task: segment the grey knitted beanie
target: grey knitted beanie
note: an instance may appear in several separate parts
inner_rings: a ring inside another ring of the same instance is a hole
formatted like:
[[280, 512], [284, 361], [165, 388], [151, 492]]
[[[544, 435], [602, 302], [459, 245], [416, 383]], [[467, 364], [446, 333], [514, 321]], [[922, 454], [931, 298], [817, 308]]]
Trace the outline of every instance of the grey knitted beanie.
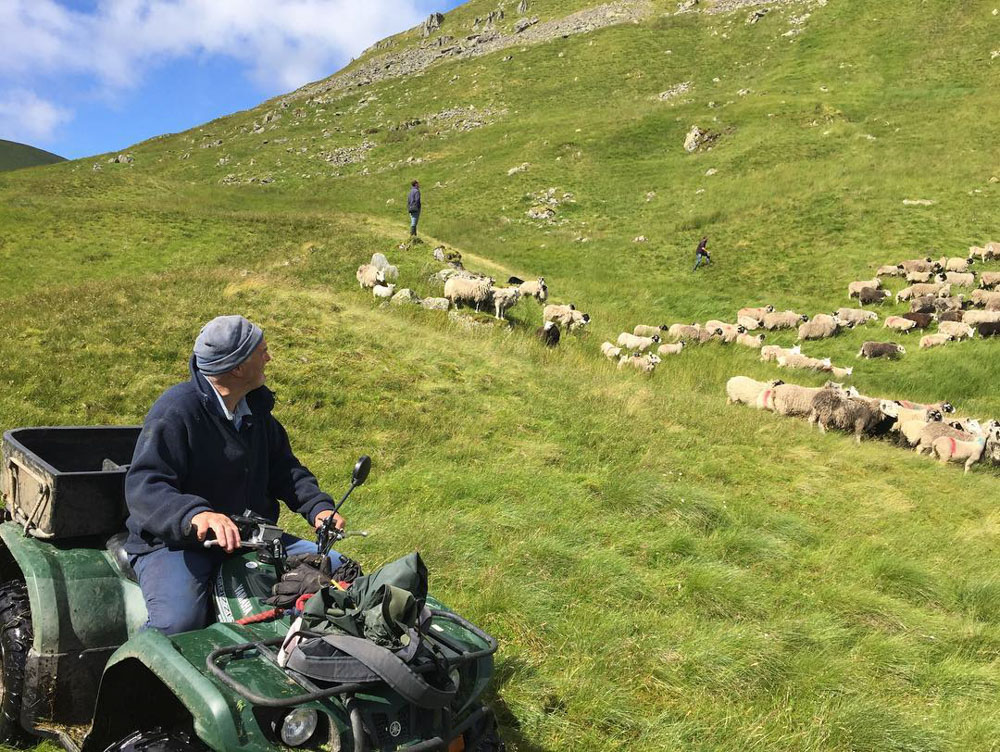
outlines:
[[225, 373], [237, 367], [250, 356], [263, 339], [262, 329], [240, 315], [218, 316], [203, 327], [195, 342], [194, 351], [197, 368], [206, 375], [214, 375]]

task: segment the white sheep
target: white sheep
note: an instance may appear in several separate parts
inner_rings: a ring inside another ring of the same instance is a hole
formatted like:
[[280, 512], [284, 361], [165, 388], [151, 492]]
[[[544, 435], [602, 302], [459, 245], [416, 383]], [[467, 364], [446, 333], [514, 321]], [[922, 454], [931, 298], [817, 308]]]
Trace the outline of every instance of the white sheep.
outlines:
[[917, 271], [935, 271], [940, 267], [929, 257], [922, 259], [916, 259], [903, 261], [899, 264], [906, 272]]
[[938, 297], [947, 297], [951, 295], [951, 288], [950, 284], [937, 282], [938, 283], [914, 284], [899, 291], [896, 295], [897, 302], [908, 300], [915, 297], [920, 297], [924, 295], [935, 295]]
[[1000, 304], [1000, 291], [983, 289], [976, 289], [971, 292], [970, 299], [973, 305], [983, 306], [989, 309], [994, 308]]
[[905, 279], [907, 283], [927, 283], [933, 281], [936, 276], [934, 272], [924, 271], [926, 272], [910, 272], [906, 273]]
[[994, 288], [998, 285], [1000, 285], [1000, 272], [985, 271], [980, 274], [980, 287], [986, 289], [990, 289]]
[[800, 314], [790, 310], [781, 312], [771, 312], [764, 315], [763, 322], [764, 329], [771, 330], [798, 327], [800, 324], [809, 320], [808, 315]]
[[736, 376], [729, 379], [726, 384], [727, 404], [740, 403], [754, 406], [759, 408], [758, 399], [765, 390], [772, 389], [784, 383], [780, 380], [774, 380], [767, 382], [762, 382], [743, 376]]
[[887, 276], [900, 277], [907, 273], [902, 265], [884, 265], [879, 267], [876, 273], [877, 277]]
[[568, 332], [576, 328], [581, 328], [590, 322], [590, 315], [577, 310], [573, 304], [563, 305], [548, 304], [543, 308], [543, 319], [545, 322], [552, 321], [564, 327]]
[[610, 342], [606, 341], [601, 345], [601, 350], [607, 359], [617, 359], [622, 353], [622, 348], [616, 346]]
[[783, 354], [778, 356], [777, 361], [778, 366], [796, 369], [817, 370], [827, 370], [833, 368], [829, 358], [819, 359], [800, 354]]
[[512, 275], [508, 280], [508, 284], [517, 285], [522, 296], [535, 298], [538, 302], [543, 303], [548, 299], [548, 288], [543, 277], [540, 277], [536, 280], [530, 280], [526, 281]]
[[965, 287], [973, 287], [976, 283], [976, 274], [973, 272], [966, 272], [964, 273], [951, 271], [944, 274], [945, 282], [954, 286]]
[[871, 321], [877, 321], [879, 317], [877, 313], [863, 309], [842, 307], [837, 309], [836, 318], [845, 324], [861, 325]]
[[989, 259], [993, 256], [987, 248], [978, 246], [970, 246], [968, 258], [973, 259], [982, 260], [984, 261]]
[[761, 354], [760, 359], [765, 362], [774, 361], [783, 354], [800, 354], [801, 350], [799, 344], [787, 349], [776, 345], [768, 345], [761, 348]]
[[395, 292], [396, 286], [395, 284], [390, 284], [386, 285], [375, 285], [372, 289], [373, 297], [377, 298], [388, 299], [392, 297]]
[[623, 331], [617, 338], [617, 345], [630, 351], [639, 352], [645, 352], [655, 345], [659, 344], [661, 339], [659, 335], [655, 334], [650, 337], [638, 337]]
[[864, 280], [851, 282], [848, 287], [849, 293], [849, 298], [854, 298], [859, 297], [861, 290], [866, 288], [877, 289], [881, 289], [882, 285], [881, 280], [877, 277], [870, 280]]
[[371, 264], [362, 264], [358, 269], [356, 273], [356, 277], [362, 289], [369, 289], [382, 284], [386, 281], [385, 276], [383, 271]]
[[986, 436], [980, 436], [970, 441], [965, 441], [949, 437], [941, 437], [935, 440], [932, 445], [932, 455], [937, 455], [941, 464], [946, 464], [950, 461], [964, 462], [964, 474], [968, 473], [972, 465], [980, 460], [983, 454], [987, 440]]
[[840, 367], [832, 366], [829, 370], [832, 374], [834, 376], [838, 378], [846, 378], [851, 376], [853, 372], [853, 367]]
[[460, 302], [475, 305], [476, 311], [479, 311], [481, 305], [488, 301], [493, 291], [494, 280], [488, 277], [484, 278], [472, 278], [461, 276], [452, 276], [445, 282], [444, 297], [448, 299], [451, 304], [457, 306]]
[[760, 321], [768, 313], [774, 312], [774, 308], [773, 305], [765, 305], [767, 306], [751, 307], [744, 307], [739, 310], [737, 316], [740, 317], [748, 317]]
[[662, 337], [664, 332], [668, 330], [668, 326], [664, 324], [657, 326], [638, 324], [633, 329], [633, 335], [640, 337], [651, 337], [655, 335]]
[[916, 321], [898, 316], [888, 316], [884, 323], [884, 328], [888, 328], [903, 332], [907, 332], [912, 329], [917, 325]]
[[762, 319], [743, 314], [737, 315], [737, 324], [744, 327], [747, 331], [753, 331], [762, 326]]
[[983, 323], [991, 323], [1000, 322], [1000, 311], [989, 310], [983, 311], [974, 310], [970, 311], [964, 311], [962, 315], [962, 322], [972, 325]]
[[493, 301], [495, 312], [495, 318], [499, 320], [505, 320], [506, 314], [509, 309], [516, 305], [521, 296], [521, 292], [519, 287], [508, 287], [504, 288], [495, 288], [493, 291]]
[[757, 335], [751, 335], [745, 332], [737, 334], [735, 341], [738, 344], [756, 349], [760, 349], [763, 345], [765, 337], [764, 333]]
[[376, 253], [372, 256], [370, 264], [378, 269], [382, 270], [385, 281], [393, 281], [398, 279], [398, 268], [390, 264], [384, 254]]
[[950, 258], [944, 257], [937, 262], [946, 272], [967, 272], [970, 265], [974, 263], [974, 260], [969, 258], [953, 257]]
[[675, 355], [680, 354], [685, 346], [685, 342], [680, 342], [676, 343], [662, 344], [657, 348], [657, 354], [661, 356], [670, 355]]
[[715, 332], [715, 336], [728, 344], [733, 342], [739, 334], [745, 333], [746, 329], [740, 325], [735, 325], [715, 320], [711, 320], [706, 323], [705, 328], [711, 331]]
[[650, 353], [642, 355], [637, 354], [624, 356], [619, 360], [618, 366], [619, 370], [627, 364], [643, 372], [652, 373], [656, 366], [662, 361], [656, 354]]
[[798, 328], [798, 339], [805, 340], [809, 340], [820, 339], [834, 336], [839, 333], [840, 329], [841, 323], [835, 316], [831, 316], [827, 314], [817, 314], [812, 320], [802, 323]]
[[950, 336], [957, 340], [972, 338], [975, 334], [975, 330], [970, 324], [963, 322], [943, 321], [938, 323], [938, 333]]
[[931, 334], [921, 337], [919, 344], [919, 347], [925, 349], [940, 346], [955, 340], [954, 335], [943, 333], [939, 333], [935, 334]]

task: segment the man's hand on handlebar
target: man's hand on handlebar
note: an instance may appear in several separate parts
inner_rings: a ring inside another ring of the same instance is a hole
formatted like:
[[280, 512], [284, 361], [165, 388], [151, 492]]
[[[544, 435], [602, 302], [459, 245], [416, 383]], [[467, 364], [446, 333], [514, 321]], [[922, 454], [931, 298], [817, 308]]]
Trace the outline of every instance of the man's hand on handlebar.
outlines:
[[214, 512], [205, 512], [197, 513], [191, 520], [191, 524], [197, 530], [197, 537], [199, 541], [205, 541], [209, 531], [213, 532], [218, 545], [228, 553], [230, 553], [239, 548], [241, 541], [239, 530], [235, 523], [227, 515]]
[[337, 513], [333, 512], [333, 510], [325, 510], [318, 513], [314, 519], [314, 525], [317, 530], [321, 527], [326, 519], [332, 515], [334, 516], [334, 526], [342, 531], [345, 525], [345, 520]]

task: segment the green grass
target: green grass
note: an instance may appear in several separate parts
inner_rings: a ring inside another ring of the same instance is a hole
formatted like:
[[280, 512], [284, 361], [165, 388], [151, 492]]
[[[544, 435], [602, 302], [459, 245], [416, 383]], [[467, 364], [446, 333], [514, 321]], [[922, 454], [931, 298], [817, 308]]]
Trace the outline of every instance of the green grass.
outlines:
[[[517, 750], [988, 750], [1000, 735], [1000, 579], [995, 468], [944, 468], [888, 444], [815, 433], [806, 423], [725, 404], [723, 385], [734, 374], [821, 384], [823, 376], [781, 371], [742, 349], [706, 345], [665, 361], [651, 378], [615, 370], [599, 355], [598, 344], [635, 324], [732, 318], [740, 306], [767, 302], [813, 314], [847, 304], [846, 287], [882, 263], [926, 254], [955, 255], [996, 236], [998, 152], [983, 115], [997, 108], [996, 21], [989, 2], [872, 5], [845, 0], [823, 6], [776, 8], [752, 27], [745, 14], [664, 16], [673, 4], [657, 3], [649, 20], [431, 68], [419, 75], [331, 95], [327, 103], [275, 103], [134, 147], [132, 166], [85, 160], [0, 176], [0, 328], [0, 425], [137, 423], [161, 390], [184, 377], [192, 340], [205, 319], [238, 310], [264, 325], [273, 355], [269, 376], [296, 450], [331, 492], [343, 486], [356, 455], [370, 452], [376, 469], [347, 509], [349, 522], [374, 534], [350, 549], [370, 568], [417, 547], [429, 564], [434, 593], [501, 639], [494, 699], [505, 735]], [[544, 352], [532, 337], [541, 309], [530, 301], [512, 309], [513, 327], [468, 331], [438, 313], [378, 306], [354, 282], [354, 268], [378, 250], [400, 265], [401, 284], [432, 295], [430, 251], [438, 241], [462, 250], [468, 265], [497, 275], [546, 276], [557, 301], [571, 301], [594, 317], [592, 329]], [[896, 363], [855, 360], [862, 340], [890, 338], [872, 325], [802, 349], [856, 368], [852, 382], [867, 394], [954, 402], [964, 414], [999, 417], [997, 343], [977, 341], [921, 353], [907, 334], [908, 356]], [[507, 113], [468, 133], [435, 121], [410, 130], [390, 130], [407, 119], [472, 105]], [[423, 245], [404, 252], [406, 188], [415, 176], [424, 188]], [[529, 194], [552, 187], [575, 194], [550, 227], [528, 220]], [[363, 163], [335, 168], [314, 155], [363, 142], [376, 142]], [[695, 123], [724, 134], [708, 153], [684, 154], [683, 135]], [[441, 33], [452, 34], [493, 7], [477, 0], [450, 15]], [[707, 233], [716, 263], [692, 275], [693, 247]], [[583, 5], [535, 0], [528, 14], [556, 18]], [[269, 185], [222, 186], [229, 174], [275, 178]], [[668, 103], [655, 96], [682, 80], [693, 90]], [[249, 128], [271, 109], [282, 115], [261, 135]], [[806, 9], [812, 14], [798, 37], [781, 36]], [[903, 207], [904, 198], [932, 198], [930, 207]]]
[[6, 140], [0, 139], [0, 171], [12, 170], [56, 163], [64, 161], [64, 158], [32, 146]]

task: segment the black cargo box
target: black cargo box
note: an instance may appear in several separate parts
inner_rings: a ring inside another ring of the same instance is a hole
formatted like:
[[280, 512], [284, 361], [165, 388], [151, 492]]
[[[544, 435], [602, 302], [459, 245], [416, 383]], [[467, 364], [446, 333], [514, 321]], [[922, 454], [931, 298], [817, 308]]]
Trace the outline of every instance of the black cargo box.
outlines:
[[141, 427], [40, 427], [12, 429], [3, 435], [0, 488], [13, 519], [25, 527], [26, 532], [36, 537], [49, 539], [111, 534], [123, 528], [126, 515], [124, 495], [125, 468], [131, 461]]

